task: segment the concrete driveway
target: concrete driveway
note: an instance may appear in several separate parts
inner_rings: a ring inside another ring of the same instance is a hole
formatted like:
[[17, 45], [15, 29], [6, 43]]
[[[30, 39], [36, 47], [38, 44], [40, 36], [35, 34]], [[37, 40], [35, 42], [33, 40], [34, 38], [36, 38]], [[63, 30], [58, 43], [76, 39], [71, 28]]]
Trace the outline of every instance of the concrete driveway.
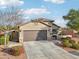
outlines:
[[30, 42], [26, 42], [22, 45], [24, 45], [24, 47], [27, 57], [27, 59], [79, 59], [79, 57], [71, 54], [67, 52], [61, 48], [53, 44], [52, 42], [48, 41], [32, 41]]

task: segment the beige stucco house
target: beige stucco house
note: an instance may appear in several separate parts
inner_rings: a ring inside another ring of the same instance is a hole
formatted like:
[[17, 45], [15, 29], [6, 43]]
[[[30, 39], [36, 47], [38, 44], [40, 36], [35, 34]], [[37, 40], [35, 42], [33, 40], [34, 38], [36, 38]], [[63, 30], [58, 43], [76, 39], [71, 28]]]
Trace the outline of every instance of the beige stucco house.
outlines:
[[[53, 32], [53, 28], [54, 30], [58, 30], [59, 28], [59, 26], [55, 25], [57, 24], [54, 24], [52, 20], [48, 20], [43, 18], [38, 18], [40, 19], [33, 20], [24, 24], [19, 27], [20, 31], [19, 36], [19, 41], [22, 42], [30, 41], [41, 40], [52, 40], [51, 37]], [[55, 32], [55, 34], [56, 34], [56, 33]]]

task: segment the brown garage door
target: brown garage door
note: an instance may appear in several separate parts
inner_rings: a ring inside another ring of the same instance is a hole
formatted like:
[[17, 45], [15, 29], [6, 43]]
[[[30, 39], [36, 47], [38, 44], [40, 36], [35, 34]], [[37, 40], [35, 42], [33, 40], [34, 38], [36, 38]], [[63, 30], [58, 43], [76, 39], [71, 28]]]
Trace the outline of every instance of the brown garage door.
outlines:
[[23, 39], [25, 41], [29, 41], [42, 40], [47, 40], [47, 30], [24, 30], [23, 35], [24, 36]]

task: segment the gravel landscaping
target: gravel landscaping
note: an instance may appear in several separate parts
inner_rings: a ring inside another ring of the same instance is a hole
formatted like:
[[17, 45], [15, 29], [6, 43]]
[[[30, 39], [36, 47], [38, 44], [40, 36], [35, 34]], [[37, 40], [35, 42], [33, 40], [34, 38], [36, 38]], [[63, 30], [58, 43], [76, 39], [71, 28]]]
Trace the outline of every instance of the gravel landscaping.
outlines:
[[23, 53], [18, 56], [14, 56], [2, 51], [3, 50], [0, 46], [0, 59], [26, 59], [26, 57], [25, 53]]

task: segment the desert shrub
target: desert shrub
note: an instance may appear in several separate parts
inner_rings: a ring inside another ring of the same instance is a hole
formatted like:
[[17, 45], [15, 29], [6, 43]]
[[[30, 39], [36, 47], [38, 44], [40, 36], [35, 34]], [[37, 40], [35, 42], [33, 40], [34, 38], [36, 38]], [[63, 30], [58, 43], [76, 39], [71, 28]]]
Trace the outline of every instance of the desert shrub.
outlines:
[[70, 47], [71, 46], [71, 42], [70, 44], [69, 39], [65, 38], [64, 38], [62, 42], [63, 46], [66, 47]]
[[24, 50], [22, 46], [16, 46], [9, 49], [9, 54], [16, 56], [18, 56], [24, 52]]
[[72, 44], [76, 42], [74, 40], [70, 40], [68, 41]]
[[71, 48], [78, 49], [79, 49], [79, 44], [77, 43], [72, 43], [72, 44]]
[[70, 40], [71, 45], [72, 43], [71, 48], [78, 49], [79, 49], [79, 43], [77, 43], [73, 40]]
[[69, 41], [71, 44], [70, 48], [71, 47], [72, 49], [74, 44], [75, 47], [75, 41], [73, 40], [69, 40]]
[[[6, 36], [2, 35], [0, 37], [0, 45], [4, 45], [5, 43], [5, 37]], [[6, 43], [8, 43], [9, 39], [9, 35], [7, 35], [6, 38]]]
[[65, 38], [61, 38], [62, 41], [66, 40], [70, 40], [72, 38], [67, 37]]
[[77, 43], [73, 40], [72, 40], [69, 38], [63, 38], [62, 41], [63, 46], [66, 47], [74, 48], [75, 49], [79, 49], [79, 43]]

